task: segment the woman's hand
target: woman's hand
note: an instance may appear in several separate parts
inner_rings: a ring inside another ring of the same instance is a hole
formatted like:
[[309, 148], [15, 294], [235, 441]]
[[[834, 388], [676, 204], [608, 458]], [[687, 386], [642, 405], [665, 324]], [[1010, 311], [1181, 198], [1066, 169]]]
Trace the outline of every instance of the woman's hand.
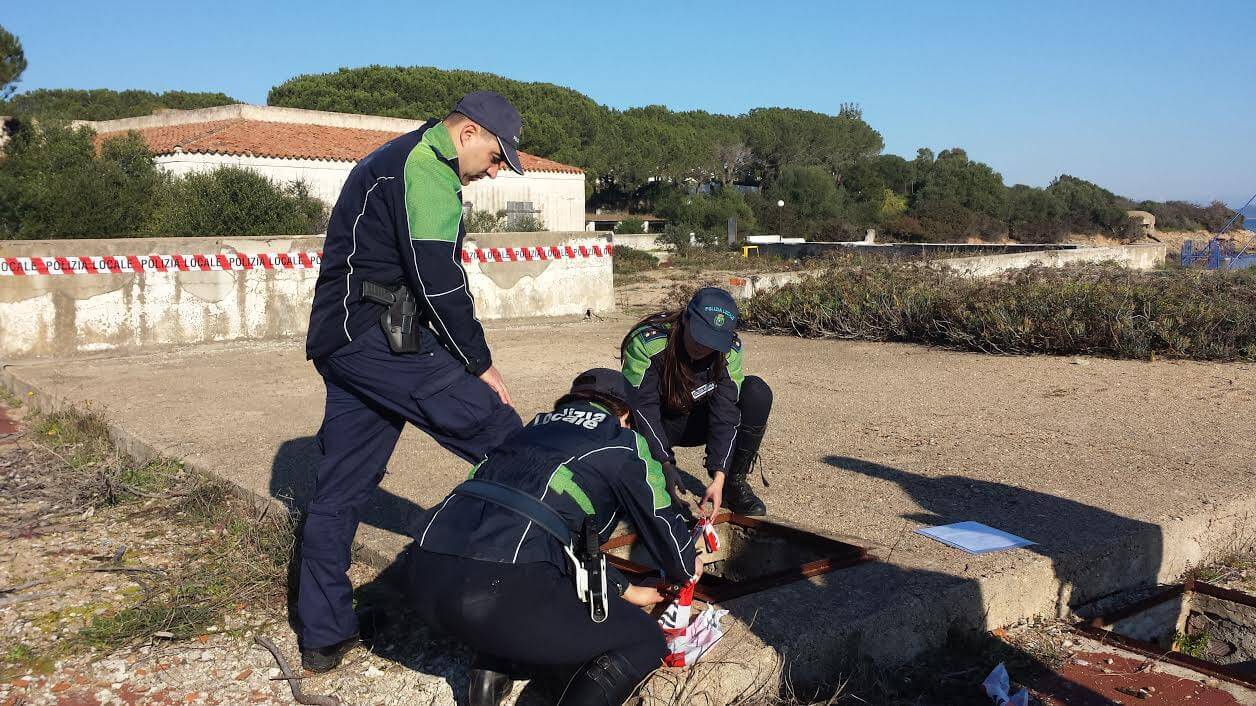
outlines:
[[[706, 517], [713, 519], [718, 513], [722, 506], [722, 496], [726, 473], [717, 470], [711, 483], [707, 488], [699, 505], [700, 512]], [[705, 507], [709, 501], [712, 505], [710, 512], [706, 514]]]
[[623, 599], [633, 605], [644, 608], [655, 605], [663, 601], [664, 597], [655, 587], [636, 585], [630, 585], [622, 595]]

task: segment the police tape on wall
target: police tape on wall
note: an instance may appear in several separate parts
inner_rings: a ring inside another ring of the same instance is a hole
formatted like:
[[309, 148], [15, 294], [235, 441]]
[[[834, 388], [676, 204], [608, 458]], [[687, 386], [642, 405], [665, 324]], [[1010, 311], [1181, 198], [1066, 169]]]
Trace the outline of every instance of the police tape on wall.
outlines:
[[[174, 255], [63, 256], [57, 257], [0, 257], [0, 276], [99, 275], [149, 273], [319, 269], [322, 257], [322, 251], [302, 251], [283, 253], [259, 253], [255, 254], [233, 253]], [[612, 257], [612, 245], [587, 246], [545, 246], [464, 248], [461, 259], [464, 264], [546, 261]]]

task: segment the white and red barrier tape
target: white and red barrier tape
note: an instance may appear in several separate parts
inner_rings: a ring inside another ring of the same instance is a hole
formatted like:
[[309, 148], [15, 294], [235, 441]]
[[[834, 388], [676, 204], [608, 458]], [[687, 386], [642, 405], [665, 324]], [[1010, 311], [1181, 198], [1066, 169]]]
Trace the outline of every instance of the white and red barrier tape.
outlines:
[[[59, 257], [0, 257], [0, 276], [80, 275], [95, 274], [130, 274], [146, 272], [231, 271], [254, 270], [317, 269], [321, 263], [322, 251], [247, 254], [235, 253], [180, 255], [73, 256]], [[462, 250], [463, 264], [540, 261], [612, 256], [612, 245], [580, 246], [500, 247]]]
[[549, 246], [503, 247], [468, 249], [463, 249], [462, 260], [468, 264], [475, 261], [483, 263], [500, 262], [518, 262], [544, 260], [573, 259], [612, 256], [612, 245], [593, 245], [591, 246]]

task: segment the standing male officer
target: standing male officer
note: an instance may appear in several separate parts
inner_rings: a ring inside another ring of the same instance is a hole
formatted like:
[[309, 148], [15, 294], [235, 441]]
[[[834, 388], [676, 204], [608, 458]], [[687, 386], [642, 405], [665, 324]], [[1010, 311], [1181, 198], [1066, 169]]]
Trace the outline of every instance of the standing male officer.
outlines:
[[488, 91], [466, 94], [443, 121], [432, 120], [376, 149], [353, 168], [332, 211], [312, 307], [306, 352], [327, 385], [325, 415], [318, 437], [322, 455], [300, 542], [297, 615], [303, 667], [316, 672], [331, 670], [358, 641], [358, 627], [352, 604], [352, 587], [346, 573], [361, 508], [380, 481], [406, 420], [460, 457], [474, 463], [522, 425], [505, 385], [493, 364], [460, 261], [463, 238], [461, 187], [486, 176], [493, 179], [503, 165], [522, 175], [517, 150], [522, 121], [518, 112], [504, 97]]

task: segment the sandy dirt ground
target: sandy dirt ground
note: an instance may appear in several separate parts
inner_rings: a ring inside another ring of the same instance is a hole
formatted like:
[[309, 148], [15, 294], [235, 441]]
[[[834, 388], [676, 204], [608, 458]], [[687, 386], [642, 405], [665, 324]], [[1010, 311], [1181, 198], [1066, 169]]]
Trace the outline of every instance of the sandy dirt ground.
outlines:
[[[1046, 557], [1063, 573], [1072, 557], [1115, 535], [1144, 533], [1256, 494], [1256, 439], [1246, 432], [1256, 414], [1256, 365], [1050, 357], [1000, 357], [938, 350], [912, 345], [802, 340], [746, 335], [747, 372], [767, 379], [776, 394], [774, 409], [762, 455], [770, 487], [758, 487], [773, 516], [879, 546], [897, 568], [968, 580], [1017, 571]], [[149, 447], [222, 476], [257, 495], [301, 502], [308, 494], [324, 390], [297, 341], [273, 343], [234, 343], [129, 355], [14, 363], [3, 371], [44, 394], [99, 410]], [[494, 354], [524, 419], [546, 408], [578, 371], [597, 365], [616, 366], [617, 344], [628, 326], [680, 278], [653, 274], [647, 281], [624, 289], [623, 313], [598, 319], [491, 322], [486, 326]], [[465, 466], [413, 429], [407, 429], [358, 535], [369, 551], [388, 558], [403, 546], [408, 525], [465, 476]], [[379, 703], [446, 703], [466, 660], [451, 646], [444, 657], [365, 658], [326, 687], [352, 694], [354, 679], [390, 675]], [[961, 554], [911, 532], [923, 526], [975, 519], [1038, 542], [1025, 550], [975, 557]], [[237, 676], [251, 699], [285, 699], [282, 684], [265, 678], [269, 656], [225, 632], [206, 636], [206, 649], [238, 656], [219, 671]], [[155, 658], [139, 653], [79, 674], [58, 670], [61, 681], [43, 680], [44, 693], [109, 682], [109, 669], [149, 669]], [[682, 468], [700, 470], [701, 449], [681, 450]], [[191, 697], [211, 703], [213, 687], [189, 675], [176, 683], [207, 685]], [[282, 647], [292, 650], [290, 630], [275, 630]], [[93, 535], [85, 546], [95, 547], [118, 538]], [[419, 701], [388, 700], [401, 689]], [[110, 591], [86, 583], [93, 595]], [[71, 552], [66, 561], [90, 561]]]
[[[1060, 512], [1093, 515], [1095, 520], [1155, 523], [1189, 514], [1231, 497], [1256, 491], [1256, 440], [1242, 432], [1256, 414], [1256, 365], [1047, 357], [1001, 357], [942, 351], [911, 345], [801, 340], [747, 335], [747, 372], [767, 379], [777, 399], [762, 453], [771, 487], [760, 489], [774, 515], [918, 553], [925, 559], [955, 566], [954, 555], [904, 531], [977, 513], [1003, 528], [1055, 547], [1086, 539], [1060, 523]], [[266, 497], [308, 491], [313, 436], [321, 421], [322, 383], [295, 343], [208, 346], [134, 356], [17, 363], [6, 369], [50, 394], [90, 403], [163, 452], [217, 472]], [[546, 408], [576, 372], [594, 365], [616, 365], [617, 343], [631, 319], [611, 318], [600, 321], [536, 321], [489, 325], [489, 340], [524, 419]], [[461, 464], [414, 430], [407, 429], [367, 523], [394, 534], [415, 511], [438, 502], [465, 472]], [[700, 469], [701, 452], [685, 449], [680, 457], [683, 468]], [[974, 561], [975, 568], [1013, 556]]]
[[[6, 650], [0, 657], [0, 706], [79, 706], [211, 704], [288, 704], [293, 698], [273, 658], [252, 640], [265, 634], [294, 662], [296, 649], [282, 600], [274, 591], [263, 600], [235, 604], [198, 634], [179, 639], [164, 631], [142, 636], [132, 646], [117, 650], [63, 649], [92, 620], [143, 603], [148, 592], [187, 565], [201, 560], [201, 549], [220, 529], [187, 521], [160, 497], [71, 514], [56, 521], [31, 516], [28, 523], [5, 522], [6, 541], [0, 553], [0, 630]], [[1035, 669], [1013, 674], [1014, 684], [1028, 686], [1037, 704], [1083, 706], [1134, 702], [1226, 706], [1256, 703], [1256, 692], [1094, 642], [1054, 621], [1034, 621], [996, 632], [987, 644], [996, 648], [953, 657], [945, 670], [905, 672], [894, 676], [896, 695], [907, 695], [903, 703], [985, 704], [977, 683], [1006, 650], [1018, 649], [1038, 661]], [[458, 645], [428, 633], [393, 597], [381, 622], [369, 619], [374, 634], [370, 646], [353, 651], [342, 666], [325, 675], [304, 674], [300, 684], [307, 695], [333, 696], [346, 705], [454, 704], [464, 688], [470, 655]], [[57, 474], [61, 457], [21, 419], [26, 409], [0, 407], [0, 478], [14, 496], [30, 497], [24, 490], [35, 476]], [[1213, 570], [1215, 578], [1245, 589], [1253, 564], [1250, 556], [1235, 556]], [[518, 684], [507, 703], [536, 706], [552, 702], [553, 687]], [[351, 574], [358, 586], [376, 579], [374, 570], [355, 562]], [[838, 703], [869, 703], [874, 694], [864, 691], [862, 697], [849, 695]], [[913, 697], [911, 680], [929, 686]]]

